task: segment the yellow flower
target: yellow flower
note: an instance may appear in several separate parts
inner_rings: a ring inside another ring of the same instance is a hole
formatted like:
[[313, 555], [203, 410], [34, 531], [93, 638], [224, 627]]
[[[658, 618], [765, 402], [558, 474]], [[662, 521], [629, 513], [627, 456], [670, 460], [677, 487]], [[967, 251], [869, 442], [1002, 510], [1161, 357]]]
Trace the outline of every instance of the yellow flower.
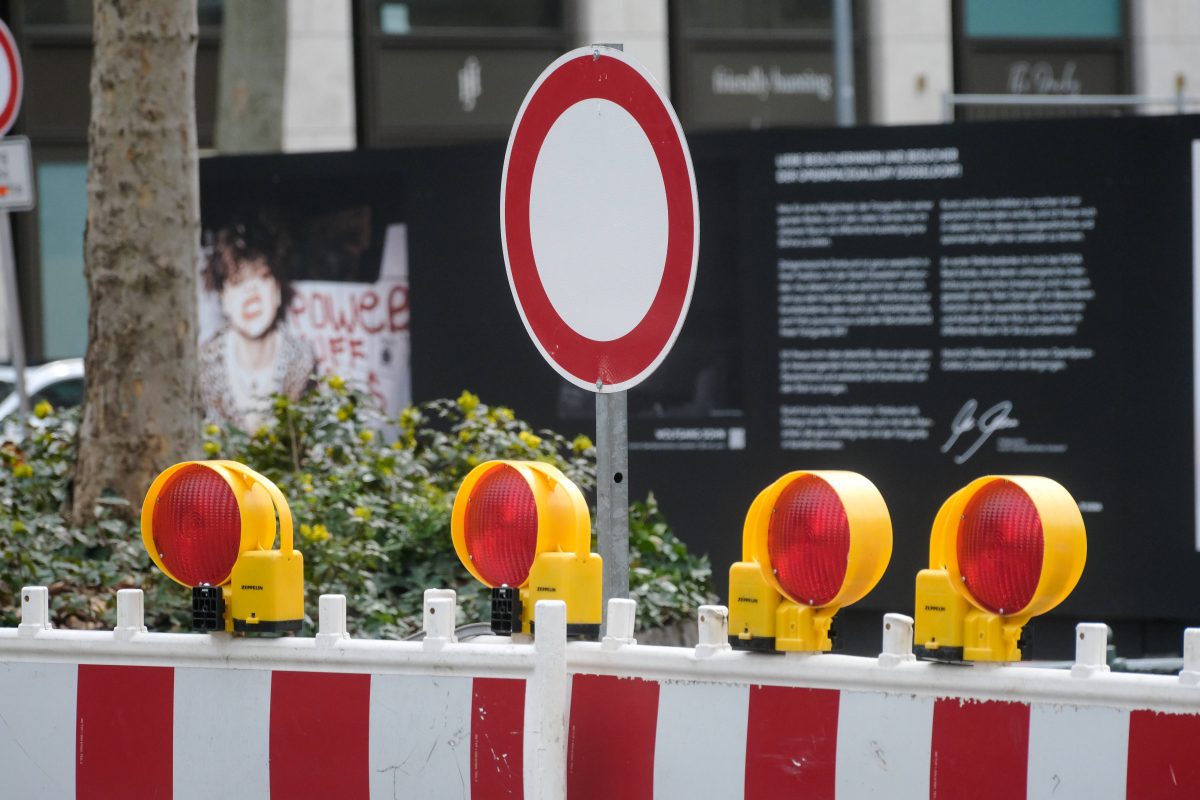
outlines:
[[374, 432], [369, 430], [364, 430], [359, 432], [358, 437], [363, 443], [370, 443], [374, 438]]
[[259, 439], [267, 438], [269, 433], [265, 426], [261, 426], [256, 429], [254, 435], [253, 433], [254, 438]]
[[518, 433], [518, 438], [527, 446], [531, 449], [537, 449], [542, 442], [542, 439], [538, 436], [528, 431], [523, 430]]
[[360, 506], [356, 506], [352, 512], [353, 516], [362, 520], [370, 519], [371, 513], [370, 509]]
[[575, 453], [582, 453], [594, 447], [594, 443], [585, 435], [579, 434], [573, 441], [572, 448]]
[[337, 415], [337, 419], [342, 422], [348, 421], [350, 414], [349, 409], [345, 406], [338, 408]]
[[19, 534], [27, 532], [28, 530], [27, 526], [20, 520], [15, 520], [12, 524], [12, 533]]
[[204, 430], [204, 434], [208, 436], [215, 436], [219, 434], [220, 430], [218, 426], [210, 423], [211, 424], [206, 425]]
[[471, 392], [464, 390], [456, 400], [457, 406], [469, 417], [478, 406], [480, 402], [479, 398]]
[[325, 526], [321, 524], [313, 526], [306, 524], [301, 524], [299, 530], [302, 537], [309, 542], [322, 542], [327, 541], [331, 538], [331, 534]]
[[207, 456], [214, 456], [220, 453], [220, 445], [215, 442], [209, 441], [204, 443], [203, 448]]
[[471, 467], [477, 466], [479, 464], [479, 460], [477, 456], [473, 455], [469, 455], [466, 459], [467, 465]]
[[36, 417], [40, 419], [44, 418], [53, 412], [53, 406], [46, 400], [42, 400], [34, 408], [33, 412]]
[[329, 385], [335, 390], [340, 391], [344, 389], [345, 385], [345, 380], [341, 377], [337, 375], [332, 375], [329, 379]]
[[32, 467], [26, 463], [17, 464], [13, 469], [13, 474], [15, 478], [27, 478], [32, 477], [33, 473]]
[[466, 443], [471, 441], [475, 437], [472, 431], [465, 429], [460, 431], [458, 437], [461, 442]]
[[500, 407], [495, 410], [495, 414], [498, 419], [504, 422], [511, 422], [516, 418], [512, 410], [506, 407]]

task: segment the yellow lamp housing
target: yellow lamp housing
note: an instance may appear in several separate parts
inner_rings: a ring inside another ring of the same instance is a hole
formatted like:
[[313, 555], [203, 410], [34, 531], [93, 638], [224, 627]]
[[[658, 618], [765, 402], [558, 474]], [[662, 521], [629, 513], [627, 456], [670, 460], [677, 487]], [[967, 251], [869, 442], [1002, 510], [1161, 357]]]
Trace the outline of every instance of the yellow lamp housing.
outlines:
[[578, 487], [553, 465], [531, 461], [493, 460], [478, 465], [466, 476], [457, 493], [452, 512], [452, 538], [457, 556], [472, 576], [492, 589], [492, 630], [499, 635], [534, 632], [533, 612], [538, 599], [564, 600], [567, 607], [567, 634], [598, 639], [601, 619], [602, 558], [591, 551], [590, 517], [586, 501]]
[[892, 525], [885, 501], [873, 483], [860, 474], [844, 471], [793, 471], [781, 477], [757, 495], [746, 516], [743, 531], [743, 556], [730, 570], [729, 611], [730, 643], [737, 650], [820, 652], [832, 650], [831, 623], [838, 610], [861, 599], [880, 581], [892, 552]]
[[[193, 590], [193, 629], [207, 631], [278, 632], [300, 630], [304, 616], [303, 554], [293, 548], [293, 522], [287, 502], [275, 483], [240, 463], [229, 461], [192, 461], [179, 463], [163, 471], [152, 484], [143, 503], [141, 517], [142, 541], [153, 562], [171, 579]], [[281, 549], [273, 550], [277, 521]]]
[[914, 652], [922, 659], [952, 662], [967, 661], [1019, 662], [1026, 647], [1022, 630], [1031, 618], [1054, 608], [1066, 598], [1080, 580], [1086, 558], [1086, 532], [1078, 504], [1063, 486], [1048, 478], [1032, 476], [983, 476], [951, 495], [936, 515], [930, 538], [930, 567], [917, 574], [914, 640]]

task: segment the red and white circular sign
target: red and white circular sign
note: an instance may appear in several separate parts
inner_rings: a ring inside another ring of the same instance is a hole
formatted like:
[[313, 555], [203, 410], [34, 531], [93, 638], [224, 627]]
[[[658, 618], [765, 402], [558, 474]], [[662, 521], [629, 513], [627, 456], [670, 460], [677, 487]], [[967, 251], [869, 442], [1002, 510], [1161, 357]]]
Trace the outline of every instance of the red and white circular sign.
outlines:
[[570, 51], [551, 64], [534, 83], [517, 114], [506, 154], [501, 187], [501, 233], [509, 283], [525, 326], [542, 355], [569, 382], [592, 391], [623, 391], [643, 381], [663, 361], [682, 327], [694, 288], [699, 235], [698, 202], [691, 159], [679, 121], [664, 94], [644, 67], [618, 50], [595, 46]]
[[23, 88], [23, 77], [20, 56], [12, 33], [4, 22], [0, 20], [0, 136], [4, 135], [11, 129], [20, 107]]

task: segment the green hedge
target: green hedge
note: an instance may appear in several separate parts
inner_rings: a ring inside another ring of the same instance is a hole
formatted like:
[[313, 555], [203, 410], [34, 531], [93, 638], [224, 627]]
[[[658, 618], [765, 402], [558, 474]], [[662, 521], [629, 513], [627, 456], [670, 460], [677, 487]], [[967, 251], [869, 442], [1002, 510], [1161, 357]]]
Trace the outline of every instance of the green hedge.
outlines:
[[[385, 419], [372, 401], [335, 378], [325, 380], [299, 402], [276, 397], [271, 420], [256, 432], [207, 425], [204, 446], [206, 456], [241, 461], [274, 480], [289, 500], [306, 564], [306, 609], [313, 615], [320, 593], [346, 594], [352, 633], [366, 637], [400, 637], [419, 630], [423, 589], [436, 586], [459, 591], [460, 623], [487, 618], [487, 593], [460, 565], [450, 543], [450, 514], [456, 487], [471, 467], [492, 458], [535, 459], [556, 465], [586, 491], [594, 487], [594, 447], [585, 435], [569, 439], [548, 430], [534, 431], [508, 408], [487, 406], [471, 393], [408, 408], [395, 420]], [[36, 410], [39, 424], [30, 438], [0, 450], [0, 626], [17, 623], [22, 585], [50, 585], [56, 625], [102, 629], [115, 624], [115, 589], [139, 587], [146, 591], [147, 624], [153, 629], [187, 629], [189, 593], [154, 569], [143, 549], [133, 509], [115, 497], [99, 505], [96, 523], [79, 530], [64, 519], [78, 428], [78, 411], [57, 413], [44, 404]], [[708, 557], [692, 554], [671, 532], [652, 495], [630, 507], [631, 592], [639, 604], [639, 626], [658, 627], [693, 618], [698, 605], [714, 601]]]

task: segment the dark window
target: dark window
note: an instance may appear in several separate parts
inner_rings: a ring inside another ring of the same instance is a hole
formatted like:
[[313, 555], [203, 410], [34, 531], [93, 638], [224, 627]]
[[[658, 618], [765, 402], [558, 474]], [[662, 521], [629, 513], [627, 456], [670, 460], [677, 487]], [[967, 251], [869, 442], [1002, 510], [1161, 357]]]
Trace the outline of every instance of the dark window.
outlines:
[[383, 33], [400, 35], [430, 29], [497, 28], [538, 28], [557, 29], [563, 25], [562, 3], [543, 0], [409, 0], [405, 2], [387, 2], [378, 2], [378, 24]]
[[[24, 6], [24, 20], [27, 24], [40, 25], [84, 25], [90, 27], [92, 23], [92, 0], [37, 0]], [[224, 0], [198, 0], [197, 7], [199, 25], [220, 25]]]
[[831, 3], [827, 0], [743, 0], [737, 3], [726, 0], [689, 0], [679, 5], [683, 24], [686, 28], [732, 30], [762, 30], [830, 28], [832, 24]]
[[508, 136], [518, 108], [536, 77], [572, 44], [569, 5], [558, 0], [355, 0], [355, 44], [358, 63], [356, 92], [360, 143], [368, 147], [439, 143]]
[[955, 91], [961, 94], [1059, 96], [1063, 100], [1046, 105], [970, 105], [956, 109], [956, 119], [982, 119], [1114, 115], [1137, 112], [1134, 108], [1090, 106], [1070, 95], [1117, 95], [1131, 92], [1132, 78], [1128, 32], [1128, 5], [1126, 0], [1056, 0], [1053, 4], [1036, 0], [955, 0], [954, 47]]
[[[836, 119], [832, 10], [830, 0], [747, 0], [738, 3], [719, 0], [672, 0], [670, 6], [671, 100], [686, 130], [740, 129], [822, 125], [833, 125]], [[853, 2], [856, 106], [859, 117], [865, 120], [869, 103], [866, 80], [864, 2]]]

